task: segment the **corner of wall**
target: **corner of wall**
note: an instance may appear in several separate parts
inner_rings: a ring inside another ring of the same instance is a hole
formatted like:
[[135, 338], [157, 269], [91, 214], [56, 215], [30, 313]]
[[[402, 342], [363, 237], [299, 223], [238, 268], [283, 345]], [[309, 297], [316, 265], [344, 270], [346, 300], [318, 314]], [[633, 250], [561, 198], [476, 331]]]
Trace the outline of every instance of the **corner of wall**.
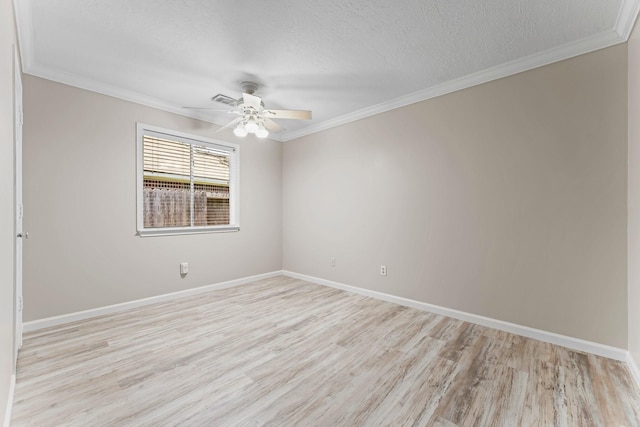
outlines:
[[640, 125], [636, 119], [640, 112], [640, 49], [640, 30], [637, 22], [627, 42], [628, 104], [628, 141], [627, 210], [627, 293], [629, 365], [637, 382], [640, 386], [640, 372], [637, 367], [640, 360], [640, 264], [637, 260], [640, 255]]

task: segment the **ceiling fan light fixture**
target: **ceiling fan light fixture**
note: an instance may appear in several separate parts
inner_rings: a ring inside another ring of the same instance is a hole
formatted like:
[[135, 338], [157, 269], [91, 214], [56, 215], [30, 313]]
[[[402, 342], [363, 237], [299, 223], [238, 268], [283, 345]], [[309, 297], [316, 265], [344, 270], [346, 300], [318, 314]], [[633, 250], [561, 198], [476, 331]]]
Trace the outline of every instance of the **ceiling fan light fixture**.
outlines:
[[255, 133], [258, 131], [259, 127], [255, 120], [254, 120], [252, 116], [247, 122], [244, 127], [248, 133]]
[[243, 123], [239, 123], [237, 127], [236, 127], [233, 132], [238, 137], [245, 137], [248, 133], [248, 132]]
[[259, 125], [259, 126], [255, 133], [256, 137], [261, 138], [265, 138], [269, 135], [269, 131], [262, 125]]
[[229, 112], [239, 116], [219, 128], [216, 132], [233, 128], [234, 135], [241, 138], [246, 136], [250, 133], [261, 139], [267, 138], [273, 132], [282, 132], [286, 130], [273, 119], [311, 120], [311, 111], [305, 110], [282, 110], [266, 109], [265, 104], [261, 97], [254, 95], [259, 86], [256, 82], [244, 81], [242, 85], [243, 90], [242, 97], [238, 99], [219, 94], [211, 99], [216, 102], [225, 104], [232, 108], [222, 110], [218, 110], [214, 108], [200, 107], [184, 107], [195, 109], [210, 109], [220, 112]]

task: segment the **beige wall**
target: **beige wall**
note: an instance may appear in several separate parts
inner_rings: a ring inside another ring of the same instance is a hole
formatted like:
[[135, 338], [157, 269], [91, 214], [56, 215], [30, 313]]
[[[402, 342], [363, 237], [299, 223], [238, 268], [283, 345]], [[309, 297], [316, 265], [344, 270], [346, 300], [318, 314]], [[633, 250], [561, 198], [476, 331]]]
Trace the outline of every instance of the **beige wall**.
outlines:
[[640, 119], [640, 30], [637, 24], [628, 42], [628, 166], [629, 170], [628, 177], [628, 348], [637, 363], [640, 367]]
[[1, 201], [0, 206], [0, 421], [4, 420], [13, 369], [14, 339], [14, 236], [14, 105], [14, 49], [16, 38], [12, 2], [8, 0], [0, 0], [0, 197]]
[[[620, 45], [389, 112], [283, 144], [283, 269], [622, 348], [627, 347], [626, 251], [627, 113], [626, 45]], [[388, 277], [378, 275], [380, 264], [388, 265]], [[330, 267], [329, 258], [336, 257], [336, 267]]]
[[[226, 281], [281, 269], [281, 149], [281, 143], [248, 138], [241, 142], [240, 161], [240, 232], [140, 238], [136, 234], [136, 121], [217, 139], [224, 137], [214, 132], [216, 126], [166, 112], [30, 76], [24, 76], [25, 123], [24, 128], [24, 180], [25, 228], [30, 234], [24, 249], [24, 319], [28, 321]], [[183, 280], [179, 273], [179, 262], [190, 262], [190, 272]]]

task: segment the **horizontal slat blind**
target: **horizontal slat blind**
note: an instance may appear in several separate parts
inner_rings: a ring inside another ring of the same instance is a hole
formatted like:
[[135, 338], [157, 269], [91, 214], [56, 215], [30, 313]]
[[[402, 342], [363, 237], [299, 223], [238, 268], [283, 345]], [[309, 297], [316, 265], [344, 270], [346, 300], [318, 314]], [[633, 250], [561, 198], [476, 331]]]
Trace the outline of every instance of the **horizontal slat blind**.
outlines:
[[152, 136], [143, 135], [143, 147], [144, 169], [145, 176], [164, 177], [178, 179], [189, 180], [191, 171], [191, 150], [193, 150], [193, 174], [195, 182], [214, 183], [218, 185], [229, 185], [229, 153], [207, 147], [193, 145]]
[[229, 202], [230, 168], [229, 152], [223, 150], [162, 137], [156, 134], [142, 134], [143, 190], [143, 219], [145, 228], [197, 227], [229, 224], [230, 219]]
[[193, 173], [195, 182], [209, 182], [221, 184], [229, 186], [229, 161], [227, 153], [221, 154], [219, 151], [204, 147], [193, 146]]
[[144, 134], [143, 139], [143, 162], [145, 175], [161, 176], [189, 181], [190, 177], [190, 160], [191, 156], [190, 151], [191, 145], [175, 141], [171, 141], [150, 136]]

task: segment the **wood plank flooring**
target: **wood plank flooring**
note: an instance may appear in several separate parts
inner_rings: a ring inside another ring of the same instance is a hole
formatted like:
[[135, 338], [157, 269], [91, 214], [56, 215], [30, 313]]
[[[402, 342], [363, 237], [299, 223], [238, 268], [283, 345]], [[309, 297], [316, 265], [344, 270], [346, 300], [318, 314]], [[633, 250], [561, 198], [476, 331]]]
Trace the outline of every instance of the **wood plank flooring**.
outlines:
[[492, 329], [286, 277], [280, 277], [25, 334], [19, 361], [12, 426], [438, 426], [640, 426], [640, 393], [624, 363], [582, 353]]

